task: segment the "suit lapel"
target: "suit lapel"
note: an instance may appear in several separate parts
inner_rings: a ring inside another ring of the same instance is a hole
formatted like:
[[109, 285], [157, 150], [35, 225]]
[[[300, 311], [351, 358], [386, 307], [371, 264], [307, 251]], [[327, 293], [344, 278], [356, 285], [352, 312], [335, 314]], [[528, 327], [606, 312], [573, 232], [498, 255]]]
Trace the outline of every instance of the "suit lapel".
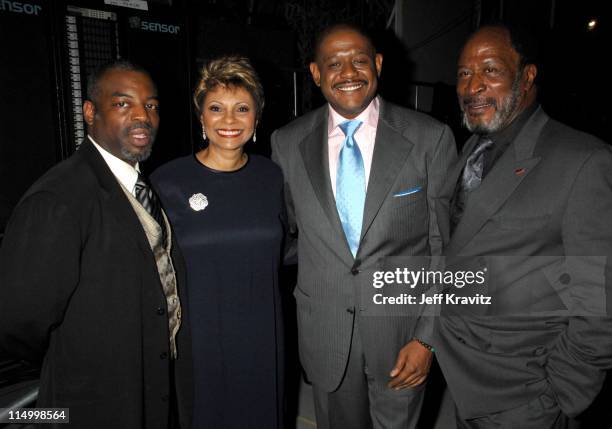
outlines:
[[[530, 174], [540, 161], [540, 157], [533, 156], [538, 137], [548, 118], [540, 108], [535, 113], [485, 178], [480, 186], [470, 195], [463, 215], [450, 241], [446, 254], [451, 255], [458, 254], [461, 250], [478, 232], [482, 227], [501, 207], [525, 178]], [[462, 169], [477, 139], [474, 138], [470, 145], [466, 145], [466, 149], [459, 165], [459, 173]], [[454, 178], [459, 179], [457, 174]]]
[[[494, 215], [512, 194], [518, 186], [530, 173], [540, 161], [539, 157], [523, 159], [518, 159], [515, 155], [514, 151], [509, 148], [500, 159], [482, 183], [470, 196], [463, 215], [450, 241], [447, 253], [454, 254], [459, 252], [481, 228], [490, 217]], [[524, 171], [520, 175], [515, 171]]]
[[118, 223], [125, 232], [125, 236], [130, 238], [136, 242], [144, 254], [152, 255], [150, 246], [141, 223], [121, 188], [121, 186], [98, 151], [87, 138], [80, 147], [78, 151], [79, 156], [82, 156], [92, 169], [97, 177], [103, 191], [104, 199], [113, 215], [117, 218]]
[[331, 179], [329, 173], [327, 122], [328, 109], [325, 107], [320, 110], [319, 116], [316, 121], [311, 133], [300, 142], [300, 150], [306, 171], [311, 182], [312, 187], [323, 210], [335, 233], [341, 238], [343, 246], [342, 254], [344, 254], [352, 260], [352, 256], [341, 223], [337, 210], [335, 200], [331, 186]]
[[388, 124], [386, 119], [387, 112], [385, 108], [386, 106], [381, 100], [381, 109], [379, 121], [377, 127], [374, 150], [366, 198], [362, 228], [361, 240], [366, 235], [383, 203], [402, 168], [405, 164], [414, 145]]

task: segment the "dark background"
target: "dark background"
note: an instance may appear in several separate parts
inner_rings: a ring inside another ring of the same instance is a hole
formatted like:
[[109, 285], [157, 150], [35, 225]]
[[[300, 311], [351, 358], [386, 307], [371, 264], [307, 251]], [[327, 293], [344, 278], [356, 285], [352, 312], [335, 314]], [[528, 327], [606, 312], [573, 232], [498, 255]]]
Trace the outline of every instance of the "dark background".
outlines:
[[[0, 159], [0, 235], [4, 229], [11, 211], [25, 190], [48, 168], [73, 153], [84, 132], [75, 132], [81, 99], [73, 97], [72, 71], [66, 22], [68, 15], [77, 21], [80, 91], [84, 90], [86, 74], [98, 64], [119, 56], [140, 63], [150, 70], [160, 89], [162, 125], [153, 155], [143, 168], [149, 171], [167, 161], [201, 147], [199, 124], [190, 97], [202, 64], [223, 53], [239, 53], [250, 57], [263, 80], [267, 102], [258, 131], [258, 144], [249, 146], [250, 151], [269, 155], [269, 135], [275, 129], [325, 102], [312, 82], [306, 66], [311, 58], [313, 35], [333, 21], [350, 20], [370, 29], [385, 59], [379, 92], [388, 100], [424, 111], [451, 125], [460, 147], [468, 134], [461, 128], [454, 87], [455, 64], [464, 37], [481, 23], [498, 19], [530, 28], [541, 44], [540, 99], [549, 115], [610, 142], [612, 134], [609, 127], [611, 86], [604, 60], [609, 53], [610, 15], [604, 12], [605, 2], [556, 0], [362, 0], [354, 1], [294, 0], [161, 0], [148, 2], [148, 11], [105, 5], [103, 0], [31, 0], [20, 2], [26, 12], [39, 5], [38, 14], [19, 13], [6, 0], [0, 7]], [[180, 27], [176, 34], [146, 31], [138, 27], [142, 20]], [[114, 13], [114, 19], [98, 19], [71, 12], [72, 7]], [[589, 19], [598, 19], [598, 26], [591, 30], [586, 27]]]

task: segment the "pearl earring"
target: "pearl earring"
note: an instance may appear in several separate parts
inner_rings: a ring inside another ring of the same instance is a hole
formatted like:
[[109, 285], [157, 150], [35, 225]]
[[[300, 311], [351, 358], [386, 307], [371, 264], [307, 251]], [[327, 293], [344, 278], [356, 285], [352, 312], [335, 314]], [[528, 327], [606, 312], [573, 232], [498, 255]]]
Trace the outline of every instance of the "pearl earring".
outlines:
[[206, 140], [207, 138], [206, 133], [204, 128], [202, 128], [202, 136], [203, 140]]
[[256, 131], [255, 129], [253, 136], [253, 137], [252, 139], [255, 144], [256, 140]]

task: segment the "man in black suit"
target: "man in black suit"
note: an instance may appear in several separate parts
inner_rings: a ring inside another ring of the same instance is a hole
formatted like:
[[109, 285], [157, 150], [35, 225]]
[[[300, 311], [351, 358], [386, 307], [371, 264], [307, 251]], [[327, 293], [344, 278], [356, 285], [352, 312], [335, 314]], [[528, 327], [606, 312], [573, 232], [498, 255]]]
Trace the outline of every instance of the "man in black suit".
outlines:
[[37, 407], [69, 407], [71, 428], [170, 428], [190, 426], [191, 396], [190, 376], [191, 366], [189, 329], [186, 323], [186, 295], [183, 262], [177, 248], [173, 245], [171, 229], [153, 193], [139, 173], [139, 162], [149, 157], [159, 122], [159, 104], [155, 85], [146, 71], [127, 62], [117, 62], [100, 68], [88, 81], [88, 98], [83, 107], [89, 136], [73, 156], [50, 170], [29, 189], [12, 214], [0, 252], [0, 354], [42, 364]]
[[503, 26], [482, 27], [469, 38], [462, 51], [458, 66], [457, 91], [465, 125], [474, 134], [466, 144], [461, 158], [447, 187], [457, 189], [451, 207], [451, 240], [445, 251], [449, 265], [470, 266], [487, 273], [487, 291], [492, 304], [463, 307], [445, 301], [438, 325], [438, 339], [434, 341], [437, 357], [457, 406], [459, 428], [564, 428], [570, 418], [584, 411], [600, 391], [607, 370], [612, 364], [612, 325], [605, 308], [611, 309], [612, 248], [612, 150], [596, 138], [568, 127], [548, 117], [536, 101], [536, 66], [520, 33]]

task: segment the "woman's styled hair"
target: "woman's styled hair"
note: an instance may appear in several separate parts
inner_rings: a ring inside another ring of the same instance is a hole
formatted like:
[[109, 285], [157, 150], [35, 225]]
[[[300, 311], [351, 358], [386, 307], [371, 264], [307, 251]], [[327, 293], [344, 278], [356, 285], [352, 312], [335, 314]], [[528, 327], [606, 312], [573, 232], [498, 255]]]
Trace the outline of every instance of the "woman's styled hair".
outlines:
[[264, 94], [262, 85], [256, 72], [250, 62], [246, 57], [235, 55], [225, 55], [209, 61], [202, 69], [200, 80], [194, 93], [193, 99], [197, 109], [201, 113], [203, 103], [207, 93], [220, 86], [230, 88], [243, 88], [249, 92], [255, 102], [256, 114], [256, 120], [260, 119], [264, 104]]

